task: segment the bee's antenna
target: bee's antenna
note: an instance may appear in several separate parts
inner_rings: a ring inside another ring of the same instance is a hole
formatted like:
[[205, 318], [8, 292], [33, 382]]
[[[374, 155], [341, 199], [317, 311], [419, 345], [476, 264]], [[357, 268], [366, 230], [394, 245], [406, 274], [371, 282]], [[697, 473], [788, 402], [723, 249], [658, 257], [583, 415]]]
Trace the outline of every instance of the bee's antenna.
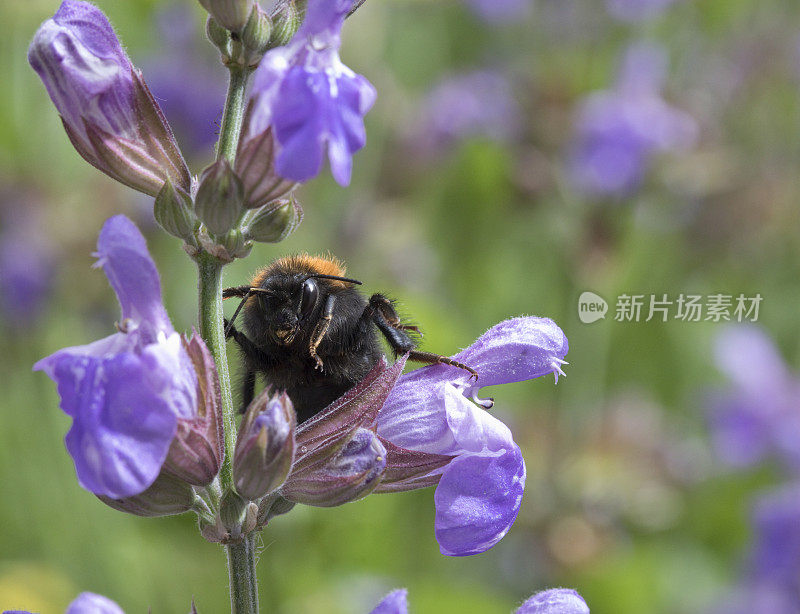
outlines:
[[[233, 327], [236, 318], [240, 312], [248, 298], [253, 294], [260, 293], [269, 293], [269, 290], [256, 287], [251, 287], [244, 292], [237, 295], [242, 296], [242, 298], [233, 315], [226, 327], [224, 332], [226, 339]], [[236, 296], [237, 294], [232, 293], [228, 296]], [[232, 288], [227, 290], [233, 290]]]
[[317, 273], [312, 274], [308, 274], [307, 278], [321, 278], [341, 281], [358, 285], [362, 285], [362, 282], [354, 279], [339, 276]]

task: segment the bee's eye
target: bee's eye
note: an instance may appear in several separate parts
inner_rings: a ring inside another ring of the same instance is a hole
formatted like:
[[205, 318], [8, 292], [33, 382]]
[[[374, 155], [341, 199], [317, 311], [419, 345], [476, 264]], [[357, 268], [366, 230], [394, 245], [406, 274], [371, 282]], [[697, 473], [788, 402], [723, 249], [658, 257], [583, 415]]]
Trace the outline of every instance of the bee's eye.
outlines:
[[306, 317], [312, 310], [316, 303], [318, 295], [318, 287], [316, 281], [313, 279], [306, 279], [303, 284], [302, 291], [302, 296], [300, 304], [299, 312], [302, 317]]

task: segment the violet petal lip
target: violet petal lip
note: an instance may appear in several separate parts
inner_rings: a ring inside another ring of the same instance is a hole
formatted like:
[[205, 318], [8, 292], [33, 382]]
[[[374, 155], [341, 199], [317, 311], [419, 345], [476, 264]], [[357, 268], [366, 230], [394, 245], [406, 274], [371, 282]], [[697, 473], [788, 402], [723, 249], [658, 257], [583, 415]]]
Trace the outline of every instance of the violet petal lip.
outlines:
[[369, 614], [408, 614], [407, 593], [407, 589], [397, 589], [388, 594]]
[[[434, 500], [436, 509], [435, 531], [442, 553], [451, 556], [460, 556], [480, 553], [493, 546], [508, 532], [520, 509], [526, 474], [524, 460], [509, 428], [470, 399], [479, 386], [515, 382], [559, 372], [569, 347], [566, 337], [556, 324], [547, 318], [525, 317], [511, 319], [494, 326], [469, 347], [453, 357], [478, 371], [478, 383], [474, 383], [459, 369], [444, 365], [428, 366], [401, 376], [378, 415], [377, 434], [394, 445], [410, 450], [454, 457], [450, 462], [431, 473], [440, 476]], [[418, 485], [423, 488], [428, 482], [420, 480]]]
[[37, 362], [33, 370], [44, 370], [57, 384], [61, 408], [74, 420], [64, 442], [74, 461], [80, 485], [92, 492], [116, 499], [135, 495], [149, 487], [159, 474], [175, 432], [178, 418], [191, 418], [197, 414], [197, 378], [190, 359], [163, 308], [158, 275], [141, 234], [134, 224], [124, 216], [115, 216], [106, 222], [98, 240], [99, 261], [118, 296], [123, 316], [121, 327], [125, 330], [87, 345], [65, 348]]

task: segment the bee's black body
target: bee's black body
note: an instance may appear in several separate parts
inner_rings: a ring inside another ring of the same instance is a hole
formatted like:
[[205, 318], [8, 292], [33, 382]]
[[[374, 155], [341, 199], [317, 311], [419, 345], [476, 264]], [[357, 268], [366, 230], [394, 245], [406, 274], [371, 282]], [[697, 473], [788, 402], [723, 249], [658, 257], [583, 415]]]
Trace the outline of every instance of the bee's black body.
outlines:
[[472, 370], [441, 356], [415, 351], [416, 344], [410, 335], [416, 328], [401, 323], [390, 300], [377, 293], [367, 301], [352, 284], [359, 283], [343, 277], [344, 268], [334, 259], [303, 255], [280, 259], [258, 273], [250, 285], [225, 290], [224, 297], [239, 296], [244, 298], [243, 333], [227, 322], [228, 336], [235, 340], [243, 352], [245, 367], [243, 407], [253, 399], [256, 375], [260, 373], [275, 388], [286, 391], [293, 403], [299, 422], [307, 420], [362, 380], [383, 355], [376, 331], [376, 326], [397, 353], [411, 352], [410, 359], [426, 362], [441, 362]]

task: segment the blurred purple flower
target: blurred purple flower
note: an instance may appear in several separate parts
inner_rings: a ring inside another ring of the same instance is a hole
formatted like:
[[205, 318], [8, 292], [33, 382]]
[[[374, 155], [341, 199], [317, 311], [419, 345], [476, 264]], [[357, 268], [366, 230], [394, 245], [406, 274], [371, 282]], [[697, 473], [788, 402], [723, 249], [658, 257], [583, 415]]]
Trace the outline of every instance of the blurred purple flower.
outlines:
[[474, 13], [485, 21], [496, 24], [512, 22], [526, 17], [530, 14], [532, 6], [532, 0], [468, 0], [468, 4]]
[[213, 52], [213, 48], [196, 36], [194, 15], [188, 5], [176, 5], [157, 13], [156, 22], [164, 46], [143, 63], [151, 91], [164, 112], [185, 150], [195, 155], [212, 154], [211, 148], [215, 144], [225, 98], [224, 71], [219, 70], [219, 62]]
[[579, 110], [576, 129], [569, 153], [569, 172], [575, 187], [587, 195], [599, 197], [624, 197], [635, 191], [642, 182], [653, 155], [658, 152], [686, 150], [692, 146], [696, 138], [697, 126], [689, 115], [668, 105], [660, 96], [666, 71], [666, 55], [662, 48], [646, 44], [637, 44], [630, 47], [623, 58], [616, 84], [613, 89], [597, 92], [589, 96]]
[[139, 73], [130, 62], [105, 15], [95, 5], [77, 0], [64, 0], [52, 18], [44, 22], [35, 35], [28, 52], [29, 62], [42, 80], [61, 117], [72, 144], [86, 160], [116, 180], [151, 195], [157, 194], [167, 177], [176, 185], [188, 191], [190, 179], [188, 171], [169, 127]]
[[251, 93], [251, 111], [244, 140], [256, 138], [271, 127], [281, 149], [277, 155], [276, 170], [282, 177], [296, 181], [307, 181], [319, 173], [326, 152], [334, 179], [343, 186], [349, 184], [352, 167], [352, 155], [364, 146], [366, 139], [363, 118], [375, 101], [377, 91], [364, 77], [356, 74], [339, 59], [340, 33], [346, 16], [353, 4], [352, 0], [309, 0], [305, 21], [287, 46], [268, 51], [254, 75]]
[[793, 472], [800, 470], [800, 413], [797, 408], [800, 403], [800, 381], [789, 371], [769, 337], [759, 327], [742, 325], [727, 328], [718, 336], [715, 351], [717, 365], [730, 381], [730, 388], [714, 395], [711, 402], [710, 419], [713, 440], [718, 453], [724, 461], [737, 466], [746, 466], [756, 463], [769, 454], [775, 455]]
[[559, 588], [557, 589], [551, 589], [540, 592], [534, 595], [524, 602], [515, 614], [589, 614], [589, 608], [583, 599], [575, 590]]
[[89, 592], [84, 592], [79, 595], [68, 607], [65, 614], [124, 614], [123, 610], [113, 601], [101, 595]]
[[607, 9], [611, 15], [620, 20], [630, 22], [639, 22], [656, 17], [677, 0], [606, 0], [606, 5]]
[[57, 383], [62, 409], [74, 420], [65, 440], [67, 448], [73, 458], [80, 485], [96, 494], [118, 499], [141, 493], [155, 481], [166, 458], [180, 418], [191, 419], [197, 416], [197, 376], [179, 335], [173, 328], [162, 303], [158, 273], [139, 230], [125, 216], [114, 216], [105, 223], [98, 239], [98, 266], [102, 266], [118, 298], [122, 312], [119, 332], [88, 345], [65, 348], [37, 362], [33, 370], [43, 370]]
[[407, 593], [407, 589], [397, 589], [386, 596], [369, 614], [408, 614]]
[[[515, 614], [589, 614], [589, 609], [582, 597], [575, 590], [565, 589], [550, 589], [538, 593], [532, 596], [516, 610]], [[408, 614], [407, 589], [398, 589], [387, 595], [370, 614]]]
[[483, 137], [499, 141], [511, 140], [519, 128], [521, 112], [514, 96], [510, 82], [500, 73], [487, 70], [481, 70], [449, 78], [439, 84], [427, 95], [420, 108], [421, 119], [417, 139], [425, 148], [436, 148], [449, 145], [462, 138]]
[[[0, 315], [10, 330], [29, 327], [35, 323], [42, 313], [51, 290], [54, 278], [54, 255], [41, 231], [41, 220], [35, 215], [33, 203], [25, 201], [25, 196], [12, 196], [13, 202], [8, 203], [8, 210], [3, 216], [3, 228], [0, 234]], [[14, 206], [19, 206], [21, 210], [14, 210]]]
[[[436, 509], [435, 532], [442, 554], [453, 556], [477, 554], [490, 548], [506, 534], [515, 520], [521, 504], [525, 480], [525, 464], [519, 448], [507, 426], [475, 403], [479, 387], [522, 381], [553, 373], [558, 377], [568, 349], [567, 339], [555, 323], [546, 318], [522, 317], [505, 321], [493, 327], [453, 359], [475, 368], [480, 377], [477, 383], [459, 370], [445, 365], [429, 366], [404, 375], [399, 379], [378, 415], [377, 429], [380, 436], [392, 444], [408, 450], [455, 457], [435, 474], [438, 484], [434, 499]], [[419, 487], [430, 485], [421, 479]]]

